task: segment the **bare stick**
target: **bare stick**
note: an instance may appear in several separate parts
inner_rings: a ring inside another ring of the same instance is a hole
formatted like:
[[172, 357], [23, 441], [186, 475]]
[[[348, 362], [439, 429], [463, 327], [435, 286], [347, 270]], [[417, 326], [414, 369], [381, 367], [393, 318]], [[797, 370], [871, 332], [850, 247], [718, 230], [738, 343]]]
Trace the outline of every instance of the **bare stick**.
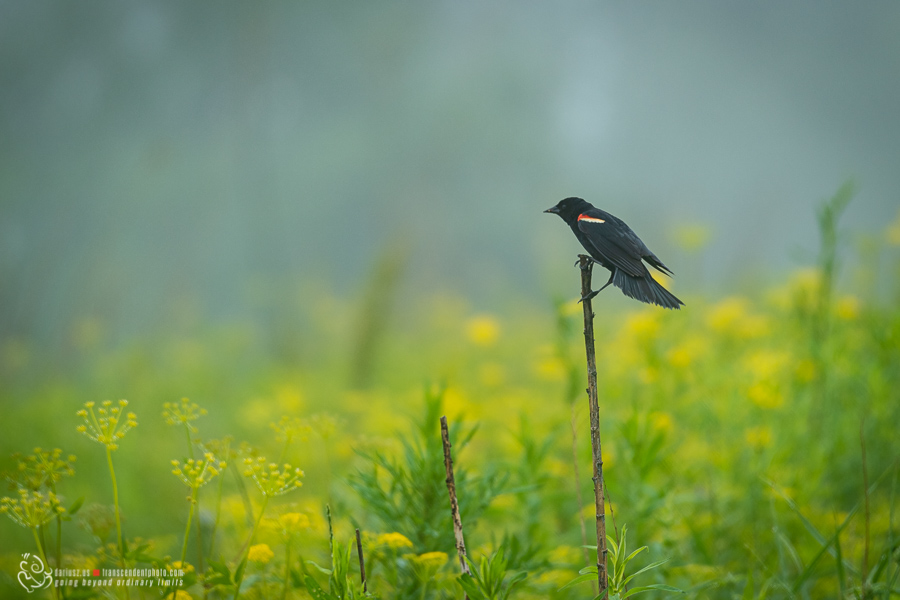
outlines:
[[361, 582], [363, 586], [363, 592], [366, 593], [367, 591], [367, 585], [364, 562], [364, 558], [361, 540], [360, 531], [358, 528], [355, 530], [356, 534], [356, 541], [358, 553], [361, 577]]
[[451, 512], [457, 550], [462, 572], [465, 574], [471, 575], [470, 571], [465, 559], [466, 555], [466, 551], [461, 520], [460, 518], [450, 448], [451, 448], [446, 415], [440, 418], [446, 476], [446, 483], [449, 495], [451, 507]]
[[[584, 327], [587, 367], [591, 438], [596, 519], [598, 583], [601, 597], [607, 596], [608, 588], [604, 490], [601, 445], [599, 429], [599, 415], [596, 362], [594, 338], [592, 305], [590, 299], [583, 301]], [[579, 264], [581, 271], [581, 294], [584, 299], [591, 294], [591, 280], [593, 261], [589, 256], [579, 254]]]

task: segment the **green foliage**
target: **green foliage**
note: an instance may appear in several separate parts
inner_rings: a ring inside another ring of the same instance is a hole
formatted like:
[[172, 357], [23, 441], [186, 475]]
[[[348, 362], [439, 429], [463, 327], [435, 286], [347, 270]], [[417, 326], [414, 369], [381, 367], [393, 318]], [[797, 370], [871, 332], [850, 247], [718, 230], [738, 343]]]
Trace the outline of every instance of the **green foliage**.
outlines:
[[[450, 517], [443, 449], [439, 431], [436, 427], [442, 410], [443, 388], [430, 388], [425, 391], [425, 412], [422, 419], [416, 423], [412, 437], [402, 439], [403, 454], [400, 458], [388, 456], [379, 451], [360, 452], [366, 464], [349, 483], [360, 496], [371, 515], [378, 518], [387, 529], [404, 534], [418, 549], [450, 551], [456, 546]], [[489, 464], [485, 473], [481, 477], [471, 476], [470, 472], [458, 458], [477, 431], [476, 426], [464, 431], [457, 420], [450, 424], [450, 436], [455, 463], [454, 471], [462, 521], [471, 527], [491, 502], [502, 490], [508, 478], [499, 465]]]
[[488, 557], [482, 557], [478, 567], [466, 557], [466, 561], [472, 575], [463, 574], [456, 580], [471, 600], [507, 600], [515, 586], [525, 580], [529, 574], [523, 571], [512, 573], [506, 568], [508, 563], [504, 556], [503, 548], [501, 548]]
[[307, 591], [314, 599], [331, 600], [354, 600], [358, 598], [375, 598], [375, 595], [363, 592], [361, 583], [356, 580], [351, 568], [351, 555], [353, 543], [351, 542], [344, 546], [334, 538], [330, 505], [326, 506], [326, 510], [329, 528], [329, 544], [331, 548], [331, 568], [327, 569], [312, 561], [306, 561], [322, 573], [328, 576], [328, 589], [327, 593], [310, 575], [306, 575], [303, 580]]
[[[627, 549], [627, 526], [623, 525], [619, 542], [607, 535], [607, 566], [608, 596], [610, 600], [622, 600], [636, 594], [655, 590], [667, 592], [684, 593], [684, 591], [672, 586], [660, 583], [628, 588], [629, 583], [639, 575], [660, 567], [668, 561], [668, 559], [651, 563], [632, 573], [627, 567], [641, 553], [648, 550], [648, 546], [643, 546], [626, 555]], [[565, 585], [562, 590], [581, 582], [597, 581], [598, 569], [595, 565], [579, 570], [580, 575]], [[596, 553], [597, 548], [593, 545], [592, 550]]]

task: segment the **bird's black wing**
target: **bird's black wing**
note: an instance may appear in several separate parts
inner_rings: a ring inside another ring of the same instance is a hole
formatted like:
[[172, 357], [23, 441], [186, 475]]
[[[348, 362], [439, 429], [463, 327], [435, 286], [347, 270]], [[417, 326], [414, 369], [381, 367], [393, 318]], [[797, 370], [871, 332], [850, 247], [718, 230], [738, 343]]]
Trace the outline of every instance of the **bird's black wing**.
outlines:
[[647, 275], [647, 270], [642, 261], [642, 253], [647, 249], [636, 235], [621, 221], [604, 212], [595, 209], [586, 212], [579, 216], [577, 223], [579, 229], [603, 257], [607, 259], [609, 263], [630, 275], [637, 277]]

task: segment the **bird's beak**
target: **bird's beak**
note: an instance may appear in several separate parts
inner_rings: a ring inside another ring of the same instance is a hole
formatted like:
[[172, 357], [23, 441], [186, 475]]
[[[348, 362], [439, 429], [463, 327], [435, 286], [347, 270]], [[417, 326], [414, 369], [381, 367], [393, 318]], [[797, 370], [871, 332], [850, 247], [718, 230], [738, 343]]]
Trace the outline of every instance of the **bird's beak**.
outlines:
[[550, 208], [542, 212], [545, 212], [543, 213], [559, 214], [559, 210], [557, 206], [554, 206]]

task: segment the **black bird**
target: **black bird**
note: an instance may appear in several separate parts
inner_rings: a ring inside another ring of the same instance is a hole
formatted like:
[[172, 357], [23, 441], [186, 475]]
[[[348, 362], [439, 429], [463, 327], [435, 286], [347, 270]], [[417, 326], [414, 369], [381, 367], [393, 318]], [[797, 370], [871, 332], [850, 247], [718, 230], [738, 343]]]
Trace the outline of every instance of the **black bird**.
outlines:
[[654, 280], [642, 259], [667, 276], [673, 273], [647, 247], [643, 242], [623, 221], [578, 197], [569, 197], [543, 212], [559, 215], [570, 227], [579, 241], [595, 261], [611, 272], [610, 278], [605, 285], [582, 299], [589, 300], [612, 283], [627, 296], [646, 303], [655, 304], [665, 308], [677, 309], [684, 303]]

